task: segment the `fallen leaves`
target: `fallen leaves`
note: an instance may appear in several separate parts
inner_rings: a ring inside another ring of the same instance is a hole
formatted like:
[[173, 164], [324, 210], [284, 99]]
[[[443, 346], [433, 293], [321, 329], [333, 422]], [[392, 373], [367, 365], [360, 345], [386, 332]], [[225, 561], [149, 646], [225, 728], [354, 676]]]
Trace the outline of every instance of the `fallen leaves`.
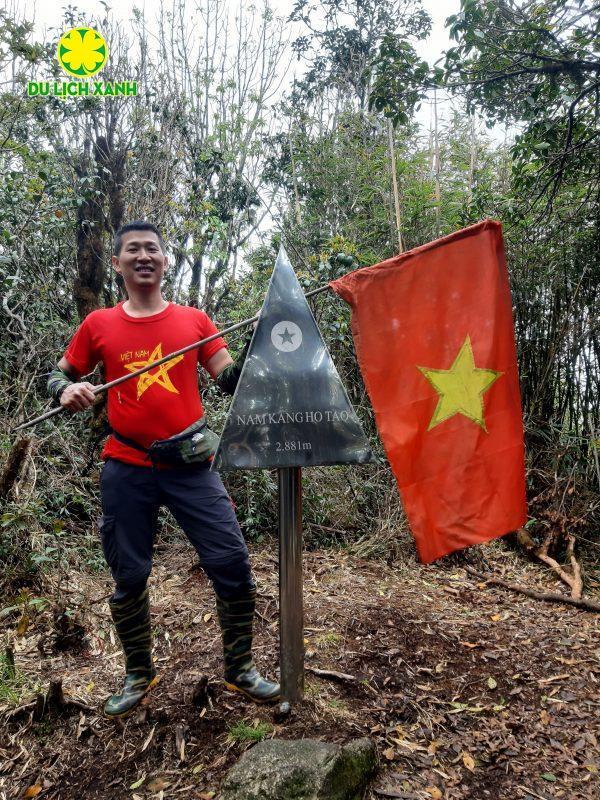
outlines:
[[40, 784], [36, 784], [27, 788], [23, 796], [26, 799], [35, 797], [40, 794], [43, 788]]
[[132, 783], [129, 788], [132, 790], [140, 789], [145, 783], [145, 790], [153, 792], [159, 792], [165, 790], [170, 786], [170, 782], [164, 778], [159, 776], [152, 778], [146, 782], [147, 778], [147, 774], [143, 774], [142, 777]]
[[30, 617], [24, 609], [22, 614], [17, 625], [16, 632], [17, 637], [23, 637], [27, 631], [29, 627], [30, 623]]
[[464, 765], [469, 771], [474, 772], [475, 770], [475, 761], [471, 755], [463, 751], [462, 757], [462, 761]]
[[154, 792], [164, 791], [166, 789], [171, 785], [169, 781], [161, 777], [157, 777], [149, 781], [146, 788], [151, 791]]
[[553, 773], [547, 772], [548, 773], [543, 773], [540, 777], [544, 780], [548, 782], [556, 782], [557, 778]]
[[[587, 800], [598, 777], [593, 719], [598, 686], [592, 660], [593, 631], [583, 618], [576, 630], [568, 612], [514, 602], [508, 615], [499, 600], [473, 591], [444, 595], [432, 570], [431, 603], [425, 606], [423, 572], [391, 576], [387, 598], [377, 598], [375, 572], [386, 568], [375, 561], [343, 573], [328, 596], [327, 627], [305, 628], [312, 643], [332, 644], [319, 650], [324, 673], [354, 676], [356, 685], [318, 680], [319, 694], [307, 680], [306, 699], [274, 734], [288, 738], [312, 737], [340, 741], [367, 734], [376, 740], [382, 761], [382, 785], [403, 800], [461, 800], [478, 796], [522, 798], [526, 783], [531, 798], [548, 798], [560, 788], [569, 800]], [[214, 800], [216, 788], [237, 752], [224, 752], [222, 727], [240, 715], [240, 698], [226, 696], [219, 683], [205, 680], [201, 708], [189, 700], [200, 673], [219, 675], [222, 655], [209, 613], [212, 601], [208, 584], [193, 584], [188, 594], [168, 590], [158, 574], [153, 588], [156, 605], [172, 614], [177, 602], [181, 612], [156, 623], [170, 630], [172, 650], [158, 654], [172, 672], [172, 682], [149, 697], [148, 718], [111, 726], [91, 713], [59, 723], [42, 747], [29, 731], [19, 734], [28, 754], [19, 755], [18, 747], [0, 752], [0, 761], [11, 781], [31, 754], [29, 798], [40, 800], [47, 795], [46, 778], [58, 786], [58, 769], [68, 769], [65, 785], [75, 794], [93, 772], [106, 796], [167, 800]], [[104, 611], [92, 643], [93, 665], [88, 656], [61, 666], [69, 693], [90, 700], [96, 711], [123, 668], [117, 641], [110, 643], [108, 617]], [[24, 637], [15, 641], [19, 669], [35, 674], [41, 615], [35, 614]], [[276, 664], [277, 627], [261, 626], [257, 656], [271, 672]], [[271, 563], [260, 568], [261, 553], [255, 553], [265, 598], [277, 597], [276, 574]], [[307, 626], [324, 621], [323, 597], [306, 595]], [[338, 557], [328, 553], [305, 553], [307, 576], [316, 565], [329, 564], [334, 575]], [[318, 712], [328, 701], [345, 703], [346, 712], [334, 720]], [[110, 788], [115, 765], [123, 752], [129, 767]], [[21, 605], [6, 622], [13, 632], [22, 613]], [[255, 713], [260, 723], [271, 718], [272, 710], [259, 708]], [[87, 595], [100, 598], [105, 588], [99, 582]], [[56, 768], [48, 760], [60, 750]], [[569, 674], [557, 674], [559, 667], [569, 667]]]
[[141, 752], [143, 752], [147, 749], [151, 742], [153, 738], [156, 728], [156, 724], [155, 724], [144, 742], [141, 749]]
[[407, 749], [410, 753], [419, 752], [427, 752], [428, 748], [413, 742], [411, 742], [405, 739], [399, 739], [394, 737], [390, 737], [390, 740], [393, 742], [399, 747]]

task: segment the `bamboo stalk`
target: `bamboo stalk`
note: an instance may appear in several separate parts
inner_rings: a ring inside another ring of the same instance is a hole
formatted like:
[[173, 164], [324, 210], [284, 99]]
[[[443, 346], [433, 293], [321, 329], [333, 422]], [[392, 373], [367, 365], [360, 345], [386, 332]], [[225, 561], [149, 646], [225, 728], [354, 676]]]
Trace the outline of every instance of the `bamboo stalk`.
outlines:
[[398, 240], [399, 253], [404, 252], [404, 248], [401, 231], [401, 218], [399, 196], [396, 168], [395, 149], [394, 145], [393, 126], [391, 120], [388, 119], [388, 132], [390, 159], [391, 173], [395, 208], [396, 228]]
[[435, 167], [435, 190], [436, 212], [436, 236], [440, 237], [440, 228], [441, 198], [440, 175], [440, 155], [438, 131], [437, 96], [437, 89], [434, 88], [434, 145]]
[[290, 150], [290, 154], [292, 173], [292, 177], [294, 193], [296, 222], [300, 226], [302, 223], [302, 217], [299, 192], [296, 170], [293, 141], [292, 136], [293, 130], [291, 127], [288, 139]]
[[476, 158], [477, 144], [475, 122], [474, 115], [471, 115], [470, 120], [470, 155], [469, 178], [468, 194], [469, 202], [472, 202], [474, 178], [476, 163]]

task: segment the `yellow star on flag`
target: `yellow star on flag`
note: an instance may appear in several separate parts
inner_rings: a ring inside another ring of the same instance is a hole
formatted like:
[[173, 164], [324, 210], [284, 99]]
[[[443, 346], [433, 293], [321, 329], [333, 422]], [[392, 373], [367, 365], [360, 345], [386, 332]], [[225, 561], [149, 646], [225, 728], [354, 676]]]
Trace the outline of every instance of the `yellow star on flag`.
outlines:
[[[185, 357], [183, 355], [179, 355], [157, 367], [155, 371], [150, 371], [142, 374], [138, 377], [137, 388], [137, 398], [138, 400], [151, 385], [157, 384], [169, 392], [179, 394], [178, 390], [173, 384], [168, 374], [169, 370]], [[130, 362], [124, 366], [128, 371], [133, 372], [149, 364], [162, 358], [162, 343], [159, 343], [146, 361]]]
[[452, 365], [448, 370], [419, 367], [418, 368], [440, 396], [435, 411], [429, 424], [428, 430], [457, 414], [462, 414], [476, 423], [487, 433], [484, 415], [483, 395], [503, 373], [488, 369], [479, 368], [475, 366], [470, 337], [467, 336]]

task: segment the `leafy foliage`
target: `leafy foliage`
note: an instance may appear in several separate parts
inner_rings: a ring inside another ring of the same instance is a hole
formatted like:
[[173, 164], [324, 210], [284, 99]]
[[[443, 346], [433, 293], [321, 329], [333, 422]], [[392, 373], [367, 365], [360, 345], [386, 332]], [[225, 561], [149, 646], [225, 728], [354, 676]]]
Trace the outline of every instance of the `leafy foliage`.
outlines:
[[450, 35], [458, 42], [446, 55], [446, 85], [466, 93], [467, 107], [481, 109], [493, 121], [511, 121], [523, 126], [514, 149], [516, 183], [519, 189], [528, 193], [533, 201], [544, 198], [551, 206], [561, 186], [587, 186], [589, 198], [595, 196], [599, 185], [598, 162], [600, 79], [600, 56], [597, 45], [600, 32], [597, 5], [589, 0], [581, 0], [567, 5], [559, 0], [529, 0], [521, 4], [515, 0], [462, 0], [460, 13], [448, 19]]
[[392, 91], [398, 100], [402, 98], [401, 108], [396, 101], [395, 109], [390, 115], [397, 121], [408, 122], [408, 118], [421, 96], [422, 80], [428, 66], [418, 59], [411, 41], [425, 38], [430, 29], [430, 19], [418, 0], [329, 0], [315, 5], [308, 0], [297, 0], [289, 20], [303, 22], [309, 31], [295, 40], [293, 46], [296, 53], [308, 63], [306, 72], [293, 91], [292, 98], [296, 103], [311, 102], [327, 94], [333, 95], [335, 107], [356, 103], [361, 110], [375, 108], [381, 111], [386, 105], [386, 97]]
[[387, 33], [383, 38], [373, 68], [374, 79], [368, 108], [384, 112], [385, 116], [391, 118], [394, 124], [408, 124], [413, 112], [419, 105], [425, 94], [429, 72], [429, 65], [423, 60], [419, 59], [413, 46], [398, 34]]

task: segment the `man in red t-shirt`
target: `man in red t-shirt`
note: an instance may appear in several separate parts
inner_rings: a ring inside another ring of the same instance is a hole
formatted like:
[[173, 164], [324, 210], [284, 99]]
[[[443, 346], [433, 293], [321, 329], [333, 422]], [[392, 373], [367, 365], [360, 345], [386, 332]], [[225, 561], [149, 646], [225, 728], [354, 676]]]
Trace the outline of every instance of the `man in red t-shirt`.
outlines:
[[[108, 604], [125, 654], [126, 673], [123, 691], [110, 697], [105, 706], [107, 716], [123, 716], [135, 708], [157, 678], [151, 655], [151, 631], [147, 579], [151, 570], [154, 532], [159, 506], [167, 505], [199, 554], [203, 568], [213, 583], [223, 636], [226, 685], [260, 703], [279, 699], [279, 685], [263, 678], [254, 665], [251, 649], [256, 590], [249, 565], [248, 554], [231, 502], [218, 474], [210, 469], [210, 459], [180, 466], [150, 462], [148, 449], [153, 442], [179, 435], [203, 416], [196, 372], [200, 363], [226, 392], [233, 393], [242, 366], [233, 362], [221, 337], [108, 390], [108, 419], [113, 431], [102, 452], [105, 463], [101, 474], [102, 514], [100, 531], [104, 553], [115, 582], [115, 591]], [[146, 222], [133, 222], [116, 233], [113, 265], [124, 281], [129, 299], [117, 306], [91, 312], [81, 324], [48, 382], [49, 391], [65, 408], [75, 412], [89, 407], [94, 400], [92, 384], [78, 380], [102, 362], [107, 383], [218, 331], [203, 311], [165, 301], [160, 289], [167, 262], [163, 240], [156, 226]]]

